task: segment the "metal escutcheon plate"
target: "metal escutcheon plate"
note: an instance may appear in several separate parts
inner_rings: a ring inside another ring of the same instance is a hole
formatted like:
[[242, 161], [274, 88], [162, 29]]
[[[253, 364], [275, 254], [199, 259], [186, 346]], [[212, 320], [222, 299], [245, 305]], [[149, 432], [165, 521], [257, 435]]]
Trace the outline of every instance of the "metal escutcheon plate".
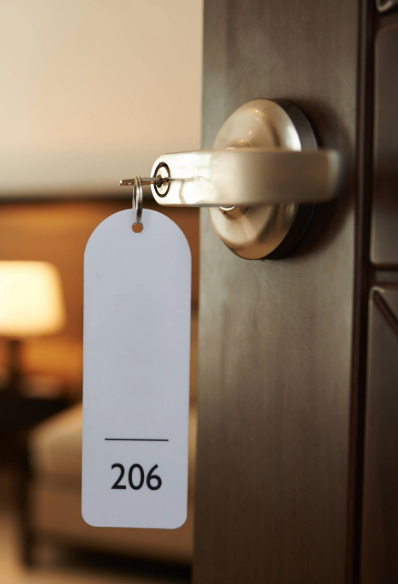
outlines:
[[[315, 205], [311, 204], [283, 203], [278, 205], [270, 205], [251, 207], [213, 207], [209, 209], [211, 221], [215, 230], [224, 243], [237, 255], [246, 259], [278, 259], [291, 251], [303, 236], [308, 227], [312, 217]], [[256, 99], [247, 103], [234, 112], [225, 122], [218, 133], [213, 147], [217, 149], [247, 147], [279, 147], [299, 151], [303, 149], [316, 149], [317, 145], [314, 133], [308, 120], [298, 107], [285, 100]]]

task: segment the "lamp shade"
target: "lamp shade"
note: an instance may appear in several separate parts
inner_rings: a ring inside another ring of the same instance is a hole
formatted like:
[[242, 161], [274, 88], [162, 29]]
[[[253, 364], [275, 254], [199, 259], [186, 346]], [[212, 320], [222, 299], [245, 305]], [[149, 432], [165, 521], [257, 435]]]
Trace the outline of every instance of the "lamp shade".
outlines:
[[0, 335], [16, 338], [49, 334], [59, 331], [65, 323], [65, 313], [61, 283], [58, 271], [55, 266], [47, 262], [25, 261], [0, 261]]

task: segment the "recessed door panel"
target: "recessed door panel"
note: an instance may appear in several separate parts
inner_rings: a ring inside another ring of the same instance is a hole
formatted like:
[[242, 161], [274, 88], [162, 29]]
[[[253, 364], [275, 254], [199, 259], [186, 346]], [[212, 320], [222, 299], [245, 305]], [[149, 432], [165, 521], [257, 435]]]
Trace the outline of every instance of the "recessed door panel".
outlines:
[[371, 258], [372, 262], [378, 266], [392, 266], [398, 264], [398, 117], [398, 23], [380, 31], [376, 38], [375, 101], [375, 135], [374, 158], [374, 177]]
[[363, 517], [361, 584], [378, 584], [398, 581], [398, 466], [397, 462], [398, 438], [397, 414], [398, 408], [398, 289], [374, 288], [371, 293], [369, 330], [369, 347], [366, 430]]

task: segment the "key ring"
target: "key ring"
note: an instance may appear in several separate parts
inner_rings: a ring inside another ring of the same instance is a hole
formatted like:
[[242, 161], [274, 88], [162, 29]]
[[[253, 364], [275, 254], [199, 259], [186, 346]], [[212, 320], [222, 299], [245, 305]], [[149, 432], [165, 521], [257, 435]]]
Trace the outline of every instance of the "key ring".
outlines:
[[134, 232], [139, 233], [143, 230], [143, 225], [141, 221], [143, 204], [143, 185], [148, 185], [152, 184], [161, 185], [173, 179], [167, 178], [163, 178], [159, 176], [146, 178], [142, 178], [138, 176], [133, 179], [124, 179], [120, 181], [120, 186], [133, 186], [132, 206], [136, 211], [136, 220], [132, 227]]
[[143, 198], [143, 189], [141, 177], [137, 176], [135, 179], [133, 190], [132, 205], [136, 212], [136, 220], [133, 226], [133, 231], [135, 225], [137, 229], [134, 231], [138, 232], [142, 231], [143, 228], [141, 220], [142, 216]]

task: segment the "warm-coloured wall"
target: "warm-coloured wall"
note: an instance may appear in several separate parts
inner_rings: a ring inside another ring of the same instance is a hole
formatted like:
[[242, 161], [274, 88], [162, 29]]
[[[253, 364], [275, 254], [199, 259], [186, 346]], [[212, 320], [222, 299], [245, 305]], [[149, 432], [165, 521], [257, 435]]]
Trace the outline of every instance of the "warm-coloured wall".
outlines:
[[[57, 266], [60, 272], [66, 302], [67, 322], [65, 329], [57, 335], [26, 341], [24, 349], [24, 364], [27, 372], [52, 374], [60, 378], [77, 394], [80, 390], [82, 369], [83, 269], [83, 260], [84, 248], [91, 233], [99, 223], [112, 213], [128, 208], [130, 201], [128, 199], [111, 201], [69, 201], [8, 204], [0, 204], [0, 260], [41, 260], [51, 262]], [[173, 209], [156, 206], [156, 210], [168, 214], [184, 231], [191, 247], [193, 263], [193, 304], [195, 310], [198, 300], [199, 254], [199, 215], [197, 209]], [[0, 366], [6, 363], [6, 344], [0, 340]]]

